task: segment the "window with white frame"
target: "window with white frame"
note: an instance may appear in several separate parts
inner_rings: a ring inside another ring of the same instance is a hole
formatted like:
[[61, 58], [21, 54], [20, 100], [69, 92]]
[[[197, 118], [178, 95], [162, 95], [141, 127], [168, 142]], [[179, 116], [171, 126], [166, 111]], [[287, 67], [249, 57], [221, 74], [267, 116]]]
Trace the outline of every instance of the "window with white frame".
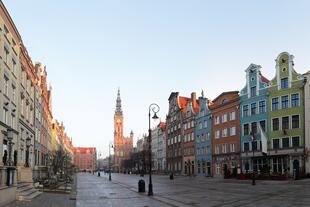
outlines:
[[8, 109], [4, 107], [3, 108], [3, 122], [6, 124], [8, 124]]
[[222, 144], [222, 153], [227, 153], [227, 144]]
[[231, 127], [230, 128], [230, 136], [232, 136], [236, 135], [236, 128], [237, 127], [233, 126]]
[[227, 128], [223, 128], [222, 131], [222, 137], [227, 137]]
[[218, 130], [216, 130], [215, 133], [215, 139], [219, 139], [220, 135], [220, 131]]
[[227, 121], [227, 114], [225, 112], [222, 116], [222, 123], [228, 122]]
[[16, 101], [16, 89], [15, 85], [12, 85], [12, 99], [15, 104]]
[[236, 144], [232, 143], [230, 145], [230, 152], [235, 152], [235, 145]]
[[208, 127], [208, 123], [206, 119], [204, 122], [204, 128], [207, 128]]
[[214, 122], [215, 120], [215, 125], [219, 124], [220, 123], [219, 116], [215, 116]]
[[4, 48], [3, 56], [3, 60], [7, 65], [8, 63], [8, 59], [9, 51], [5, 46]]
[[235, 111], [231, 111], [233, 112], [230, 112], [230, 120], [235, 120]]

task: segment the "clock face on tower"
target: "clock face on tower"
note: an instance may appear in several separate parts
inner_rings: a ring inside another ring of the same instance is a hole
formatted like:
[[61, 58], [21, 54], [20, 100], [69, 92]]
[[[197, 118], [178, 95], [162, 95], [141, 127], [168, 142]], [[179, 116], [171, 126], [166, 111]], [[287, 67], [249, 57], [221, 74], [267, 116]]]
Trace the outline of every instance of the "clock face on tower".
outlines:
[[116, 121], [118, 124], [122, 122], [121, 121], [120, 119], [116, 119], [118, 120]]

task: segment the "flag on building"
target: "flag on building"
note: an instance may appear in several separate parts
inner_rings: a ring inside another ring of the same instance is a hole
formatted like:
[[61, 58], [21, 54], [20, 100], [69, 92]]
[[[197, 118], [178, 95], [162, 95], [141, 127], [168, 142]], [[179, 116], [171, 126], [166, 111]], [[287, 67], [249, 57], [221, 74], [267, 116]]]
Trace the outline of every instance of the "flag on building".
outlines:
[[261, 137], [261, 143], [262, 147], [261, 145], [262, 153], [265, 155], [267, 155], [267, 137], [265, 133], [262, 129], [261, 125], [259, 123], [259, 130]]

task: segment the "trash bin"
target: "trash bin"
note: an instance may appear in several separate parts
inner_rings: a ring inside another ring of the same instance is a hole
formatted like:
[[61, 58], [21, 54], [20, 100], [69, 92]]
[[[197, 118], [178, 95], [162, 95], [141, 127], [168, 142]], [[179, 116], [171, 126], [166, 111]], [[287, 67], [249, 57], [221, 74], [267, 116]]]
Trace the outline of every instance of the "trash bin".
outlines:
[[100, 171], [98, 171], [98, 177], [100, 177]]
[[173, 173], [171, 173], [170, 176], [170, 180], [173, 180], [174, 178]]
[[141, 193], [145, 192], [145, 181], [141, 179], [140, 179], [138, 183], [138, 192]]

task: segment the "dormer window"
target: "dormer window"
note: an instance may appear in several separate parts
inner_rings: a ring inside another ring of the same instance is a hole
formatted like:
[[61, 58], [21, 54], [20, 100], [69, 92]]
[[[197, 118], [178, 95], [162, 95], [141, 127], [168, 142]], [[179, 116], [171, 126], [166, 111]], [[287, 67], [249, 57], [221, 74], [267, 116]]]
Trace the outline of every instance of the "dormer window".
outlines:
[[251, 88], [250, 94], [251, 96], [252, 97], [256, 96], [256, 86], [254, 86], [252, 87]]
[[282, 78], [281, 81], [281, 89], [284, 89], [288, 88], [288, 78], [286, 77], [287, 78]]

